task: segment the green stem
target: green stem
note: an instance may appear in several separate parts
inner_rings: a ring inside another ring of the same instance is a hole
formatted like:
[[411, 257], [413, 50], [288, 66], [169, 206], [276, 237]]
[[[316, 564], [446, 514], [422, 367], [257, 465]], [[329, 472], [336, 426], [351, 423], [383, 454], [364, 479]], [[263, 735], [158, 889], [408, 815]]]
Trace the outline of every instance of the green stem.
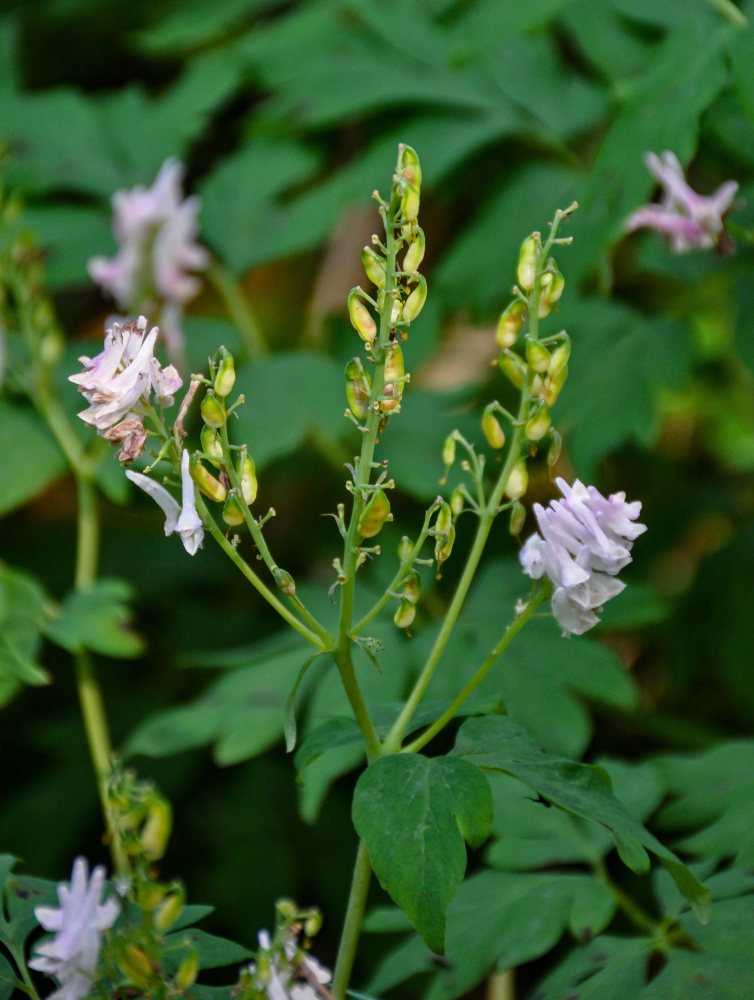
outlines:
[[223, 300], [233, 322], [240, 333], [247, 359], [254, 360], [269, 352], [269, 347], [253, 310], [235, 278], [230, 273], [218, 260], [214, 259], [207, 271], [207, 276]]
[[356, 857], [343, 931], [338, 952], [331, 990], [337, 1000], [345, 1000], [346, 993], [354, 962], [363, 919], [371, 876], [371, 863], [363, 839], [359, 844]]
[[510, 643], [533, 616], [545, 598], [549, 596], [550, 590], [545, 587], [532, 596], [526, 606], [507, 627], [502, 637], [485, 660], [469, 680], [449, 706], [427, 730], [411, 743], [404, 747], [404, 752], [417, 753], [432, 740], [455, 716], [460, 707], [466, 702], [486, 676]]
[[25, 993], [34, 1000], [39, 1000], [39, 995], [34, 985], [25, 960], [23, 949], [19, 949], [8, 942], [8, 948], [13, 958], [22, 980], [24, 984], [22, 988]]

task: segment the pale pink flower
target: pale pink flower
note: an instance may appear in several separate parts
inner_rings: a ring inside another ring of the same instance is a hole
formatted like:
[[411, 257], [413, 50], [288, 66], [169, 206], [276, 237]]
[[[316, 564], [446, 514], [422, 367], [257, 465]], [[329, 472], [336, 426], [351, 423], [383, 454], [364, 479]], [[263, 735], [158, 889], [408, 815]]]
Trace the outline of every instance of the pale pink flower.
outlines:
[[669, 238], [671, 247], [675, 253], [684, 253], [694, 249], [707, 249], [719, 246], [724, 235], [724, 217], [731, 207], [738, 188], [738, 183], [732, 180], [726, 181], [712, 195], [703, 196], [694, 191], [686, 182], [681, 165], [673, 152], [665, 151], [660, 157], [650, 152], [645, 155], [645, 162], [648, 168], [661, 184], [663, 190], [661, 203], [645, 205], [631, 214], [625, 224], [627, 230], [632, 231], [639, 228], [651, 228]]
[[46, 931], [54, 932], [55, 937], [36, 946], [36, 956], [28, 963], [30, 968], [56, 978], [61, 986], [46, 1000], [80, 1000], [92, 991], [93, 978], [98, 962], [102, 933], [112, 927], [120, 912], [120, 903], [113, 897], [101, 903], [106, 871], [102, 866], [95, 867], [89, 879], [87, 860], [79, 856], [74, 862], [70, 886], [62, 882], [57, 888], [60, 907], [37, 906], [34, 911], [37, 920]]

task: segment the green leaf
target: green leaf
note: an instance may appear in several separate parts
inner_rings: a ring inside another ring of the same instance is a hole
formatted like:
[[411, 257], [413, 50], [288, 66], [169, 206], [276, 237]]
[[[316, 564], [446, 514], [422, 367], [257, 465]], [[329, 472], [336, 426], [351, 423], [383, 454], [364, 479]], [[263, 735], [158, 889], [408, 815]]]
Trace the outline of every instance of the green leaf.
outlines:
[[41, 905], [50, 905], [56, 901], [56, 883], [32, 877], [16, 875], [11, 871], [17, 860], [10, 855], [0, 855], [0, 941], [13, 952], [22, 953], [26, 939], [33, 929], [40, 927], [33, 912], [35, 907]]
[[0, 705], [11, 698], [20, 684], [40, 685], [49, 683], [49, 675], [36, 661], [41, 641], [40, 636], [44, 623], [45, 593], [33, 577], [0, 562], [0, 685]]
[[6, 514], [39, 494], [65, 471], [65, 461], [42, 419], [33, 411], [12, 406], [0, 400], [0, 453], [3, 457], [3, 473], [0, 477], [0, 515]]
[[[252, 952], [244, 946], [224, 938], [209, 933], [200, 929], [193, 928], [189, 930], [182, 930], [175, 933], [168, 934], [165, 939], [166, 949], [194, 950], [197, 954], [200, 968], [213, 968], [240, 963], [251, 957]], [[176, 964], [180, 963], [180, 951], [176, 958]]]
[[655, 854], [667, 869], [701, 921], [705, 923], [709, 915], [709, 890], [701, 885], [685, 865], [638, 822], [629, 815], [605, 782], [605, 771], [549, 754], [524, 730], [506, 716], [467, 719], [459, 731], [454, 754], [484, 769], [498, 770], [511, 775], [529, 785], [540, 795], [561, 809], [599, 824], [609, 832], [624, 863], [639, 874], [649, 870], [648, 850]]
[[22, 982], [10, 964], [4, 956], [0, 955], [0, 1000], [9, 1000], [14, 994], [16, 990], [21, 988]]
[[64, 600], [57, 615], [46, 628], [46, 636], [73, 654], [88, 649], [106, 656], [117, 658], [133, 657], [140, 654], [144, 647], [143, 641], [128, 628], [131, 613], [127, 603], [132, 596], [132, 587], [124, 581], [115, 579], [101, 579], [89, 590], [72, 592]]
[[492, 812], [489, 784], [479, 770], [448, 758], [429, 758], [402, 754], [377, 759], [362, 775], [357, 783], [353, 803], [353, 821], [358, 834], [366, 843], [374, 870], [381, 885], [406, 914], [433, 951], [443, 953], [446, 910], [449, 903], [462, 881], [466, 865], [465, 840], [472, 847], [479, 847], [489, 834]]

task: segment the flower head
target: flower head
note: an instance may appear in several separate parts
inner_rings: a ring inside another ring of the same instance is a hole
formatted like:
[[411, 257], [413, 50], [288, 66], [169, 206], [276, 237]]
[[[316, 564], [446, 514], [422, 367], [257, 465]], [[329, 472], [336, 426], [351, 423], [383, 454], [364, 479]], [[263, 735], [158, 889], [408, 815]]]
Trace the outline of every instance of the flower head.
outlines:
[[268, 932], [263, 930], [258, 935], [260, 948], [255, 962], [248, 967], [248, 972], [259, 996], [265, 996], [270, 1000], [319, 1000], [331, 994], [322, 991], [319, 987], [330, 982], [332, 974], [314, 958], [307, 954], [290, 939], [284, 941], [282, 946], [274, 947]]
[[180, 535], [184, 548], [190, 555], [194, 555], [202, 543], [204, 534], [201, 520], [198, 514], [195, 503], [194, 483], [190, 475], [189, 467], [190, 457], [188, 451], [184, 449], [182, 453], [181, 471], [182, 487], [182, 505], [161, 485], [146, 475], [130, 470], [126, 470], [126, 477], [155, 500], [165, 514], [164, 530], [166, 535], [176, 532]]
[[547, 575], [555, 587], [551, 602], [553, 615], [566, 634], [581, 634], [599, 622], [596, 614], [606, 601], [621, 591], [625, 585], [615, 577], [630, 561], [633, 542], [647, 527], [636, 521], [641, 511], [641, 502], [627, 503], [623, 491], [604, 498], [594, 486], [585, 487], [578, 479], [570, 486], [560, 477], [556, 482], [564, 499], [552, 500], [547, 509], [535, 503], [534, 510], [540, 532], [531, 536], [521, 549], [519, 556], [524, 572], [534, 579]]
[[646, 166], [663, 187], [662, 203], [643, 206], [629, 216], [625, 224], [627, 230], [632, 231], [639, 228], [651, 228], [668, 237], [675, 253], [684, 253], [694, 249], [708, 249], [720, 245], [724, 235], [724, 217], [731, 207], [739, 184], [733, 180], [723, 183], [712, 195], [703, 196], [695, 192], [685, 180], [682, 168], [675, 154], [667, 150], [660, 157], [650, 152], [645, 155]]
[[112, 926], [120, 913], [120, 903], [113, 896], [103, 904], [101, 900], [106, 872], [102, 866], [95, 867], [89, 879], [87, 860], [80, 856], [74, 862], [70, 886], [62, 882], [58, 887], [59, 907], [36, 907], [34, 912], [37, 920], [46, 931], [54, 932], [55, 937], [36, 946], [36, 956], [29, 963], [30, 968], [56, 977], [61, 986], [47, 1000], [79, 1000], [89, 994], [92, 988], [92, 980], [98, 961], [102, 932]]
[[152, 390], [160, 404], [170, 406], [175, 392], [181, 387], [182, 381], [172, 364], [163, 368], [154, 356], [154, 347], [159, 330], [154, 326], [147, 335], [147, 319], [142, 315], [137, 320], [122, 325], [115, 323], [106, 332], [103, 352], [92, 358], [85, 356], [79, 358], [85, 370], [69, 377], [90, 405], [79, 414], [82, 420], [95, 427], [103, 437], [106, 431], [122, 421], [139, 408], [139, 403], [148, 401]]

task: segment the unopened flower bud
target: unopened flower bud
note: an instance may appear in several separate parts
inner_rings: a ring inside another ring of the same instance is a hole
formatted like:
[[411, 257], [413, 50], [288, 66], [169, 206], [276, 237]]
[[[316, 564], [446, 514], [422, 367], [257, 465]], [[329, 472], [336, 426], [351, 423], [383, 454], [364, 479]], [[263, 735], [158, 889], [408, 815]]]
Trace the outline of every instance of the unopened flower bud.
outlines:
[[129, 983], [142, 989], [148, 988], [151, 981], [156, 971], [151, 960], [144, 950], [135, 944], [124, 944], [117, 957], [119, 966], [128, 979]]
[[416, 226], [411, 237], [412, 241], [409, 245], [405, 253], [403, 261], [403, 270], [407, 272], [416, 272], [424, 257], [425, 251], [425, 235], [423, 231], [420, 227]]
[[413, 571], [404, 581], [402, 593], [402, 598], [413, 604], [417, 603], [419, 599], [421, 588], [421, 583], [419, 575]]
[[523, 291], [529, 292], [533, 289], [536, 276], [536, 272], [539, 242], [539, 233], [535, 232], [524, 240], [520, 249], [517, 271], [517, 281]]
[[287, 596], [295, 596], [296, 590], [295, 581], [289, 572], [279, 567], [275, 567], [273, 571], [273, 577], [278, 588]]
[[393, 621], [396, 626], [404, 629], [410, 627], [414, 620], [416, 612], [415, 604], [403, 598], [399, 603], [398, 607], [394, 615]]
[[181, 963], [176, 973], [175, 981], [179, 989], [184, 992], [190, 988], [194, 983], [199, 972], [198, 956], [196, 952], [192, 951]]
[[371, 247], [365, 246], [362, 251], [361, 258], [367, 276], [372, 283], [380, 288], [384, 288], [386, 283], [386, 276], [384, 262]]
[[551, 354], [548, 372], [551, 375], [556, 375], [566, 366], [570, 357], [571, 349], [570, 339], [566, 335], [563, 340], [555, 347]]
[[204, 424], [214, 429], [218, 429], [225, 425], [227, 415], [224, 406], [213, 392], [208, 392], [202, 401], [200, 409], [201, 416]]
[[205, 424], [200, 434], [200, 440], [202, 451], [208, 460], [214, 467], [218, 468], [222, 465], [223, 451], [221, 440], [219, 435], [215, 429]]
[[409, 558], [413, 549], [413, 544], [407, 536], [403, 536], [398, 547], [398, 557], [401, 563], [405, 563]]
[[526, 359], [529, 366], [534, 372], [543, 373], [547, 371], [550, 363], [550, 354], [546, 347], [537, 341], [527, 339], [526, 344]]
[[383, 525], [390, 515], [390, 504], [386, 494], [383, 490], [379, 489], [372, 494], [361, 515], [358, 524], [359, 535], [364, 538], [371, 538], [378, 534]]
[[551, 418], [549, 410], [546, 405], [542, 404], [536, 410], [529, 418], [526, 423], [524, 429], [527, 438], [531, 441], [538, 441], [546, 435], [550, 429], [551, 425]]
[[146, 821], [140, 832], [140, 839], [143, 852], [149, 860], [158, 860], [163, 856], [170, 836], [172, 825], [172, 813], [171, 808], [167, 800], [155, 795], [148, 807]]
[[185, 902], [185, 892], [182, 887], [176, 886], [173, 890], [167, 893], [155, 910], [153, 916], [155, 928], [159, 931], [164, 931], [168, 928], [176, 921], [183, 911]]
[[220, 359], [214, 381], [214, 389], [218, 396], [223, 397], [227, 397], [232, 390], [235, 382], [236, 375], [233, 357], [225, 347], [220, 347]]
[[311, 938], [315, 936], [321, 928], [323, 920], [322, 913], [318, 910], [313, 910], [307, 917], [304, 924], [304, 934], [306, 938]]
[[497, 450], [502, 449], [505, 443], [505, 434], [495, 414], [495, 403], [491, 403], [484, 410], [481, 423], [482, 429], [487, 441], [491, 447]]
[[539, 395], [548, 406], [552, 407], [556, 401], [565, 383], [568, 373], [568, 366], [564, 365], [557, 373], [546, 377]]
[[498, 363], [500, 368], [515, 387], [519, 389], [523, 387], [526, 373], [526, 367], [522, 358], [516, 353], [509, 351], [504, 351], [501, 355]]
[[194, 481], [202, 493], [214, 501], [221, 503], [225, 501], [227, 494], [227, 489], [223, 484], [206, 470], [199, 460], [198, 456], [195, 452], [190, 458], [189, 469], [191, 477]]
[[524, 321], [526, 314], [526, 303], [519, 299], [515, 299], [506, 308], [501, 315], [498, 324], [496, 335], [499, 346], [503, 349], [511, 347], [515, 344]]
[[348, 296], [347, 302], [350, 320], [360, 337], [366, 342], [370, 344], [374, 342], [377, 332], [377, 328], [375, 320], [360, 296], [361, 290], [357, 287], [351, 290]]
[[222, 514], [223, 521], [228, 525], [232, 527], [238, 526], [244, 523], [245, 519], [245, 512], [241, 504], [235, 491], [231, 489], [228, 493], [224, 503]]
[[418, 283], [409, 295], [404, 304], [402, 314], [403, 320], [409, 323], [416, 319], [420, 313], [425, 303], [427, 295], [427, 285], [426, 280], [422, 275], [418, 275]]
[[380, 409], [384, 412], [390, 412], [398, 407], [402, 397], [403, 387], [403, 379], [405, 372], [403, 353], [399, 344], [396, 342], [391, 345], [385, 364], [385, 383], [383, 393], [387, 398], [380, 401]]
[[466, 500], [464, 494], [458, 487], [451, 495], [449, 499], [449, 503], [453, 516], [457, 517], [464, 511]]
[[528, 486], [528, 470], [525, 461], [521, 460], [513, 469], [508, 479], [505, 489], [505, 495], [514, 500], [517, 500], [526, 493]]
[[444, 464], [448, 469], [455, 462], [456, 454], [456, 440], [454, 435], [450, 434], [445, 440], [442, 453], [442, 459]]
[[436, 539], [434, 554], [438, 567], [448, 559], [452, 550], [455, 538], [455, 526], [451, 523], [446, 533], [439, 535]]
[[522, 503], [518, 500], [511, 506], [509, 525], [509, 531], [511, 535], [518, 536], [523, 529], [526, 519], [526, 509]]
[[258, 489], [258, 484], [255, 472], [255, 464], [252, 458], [243, 449], [237, 465], [236, 473], [238, 477], [243, 497], [247, 505], [251, 506], [254, 502], [256, 498]]
[[347, 363], [345, 371], [346, 395], [349, 408], [358, 420], [366, 419], [369, 409], [369, 402], [372, 385], [371, 379], [360, 358], [355, 358]]

